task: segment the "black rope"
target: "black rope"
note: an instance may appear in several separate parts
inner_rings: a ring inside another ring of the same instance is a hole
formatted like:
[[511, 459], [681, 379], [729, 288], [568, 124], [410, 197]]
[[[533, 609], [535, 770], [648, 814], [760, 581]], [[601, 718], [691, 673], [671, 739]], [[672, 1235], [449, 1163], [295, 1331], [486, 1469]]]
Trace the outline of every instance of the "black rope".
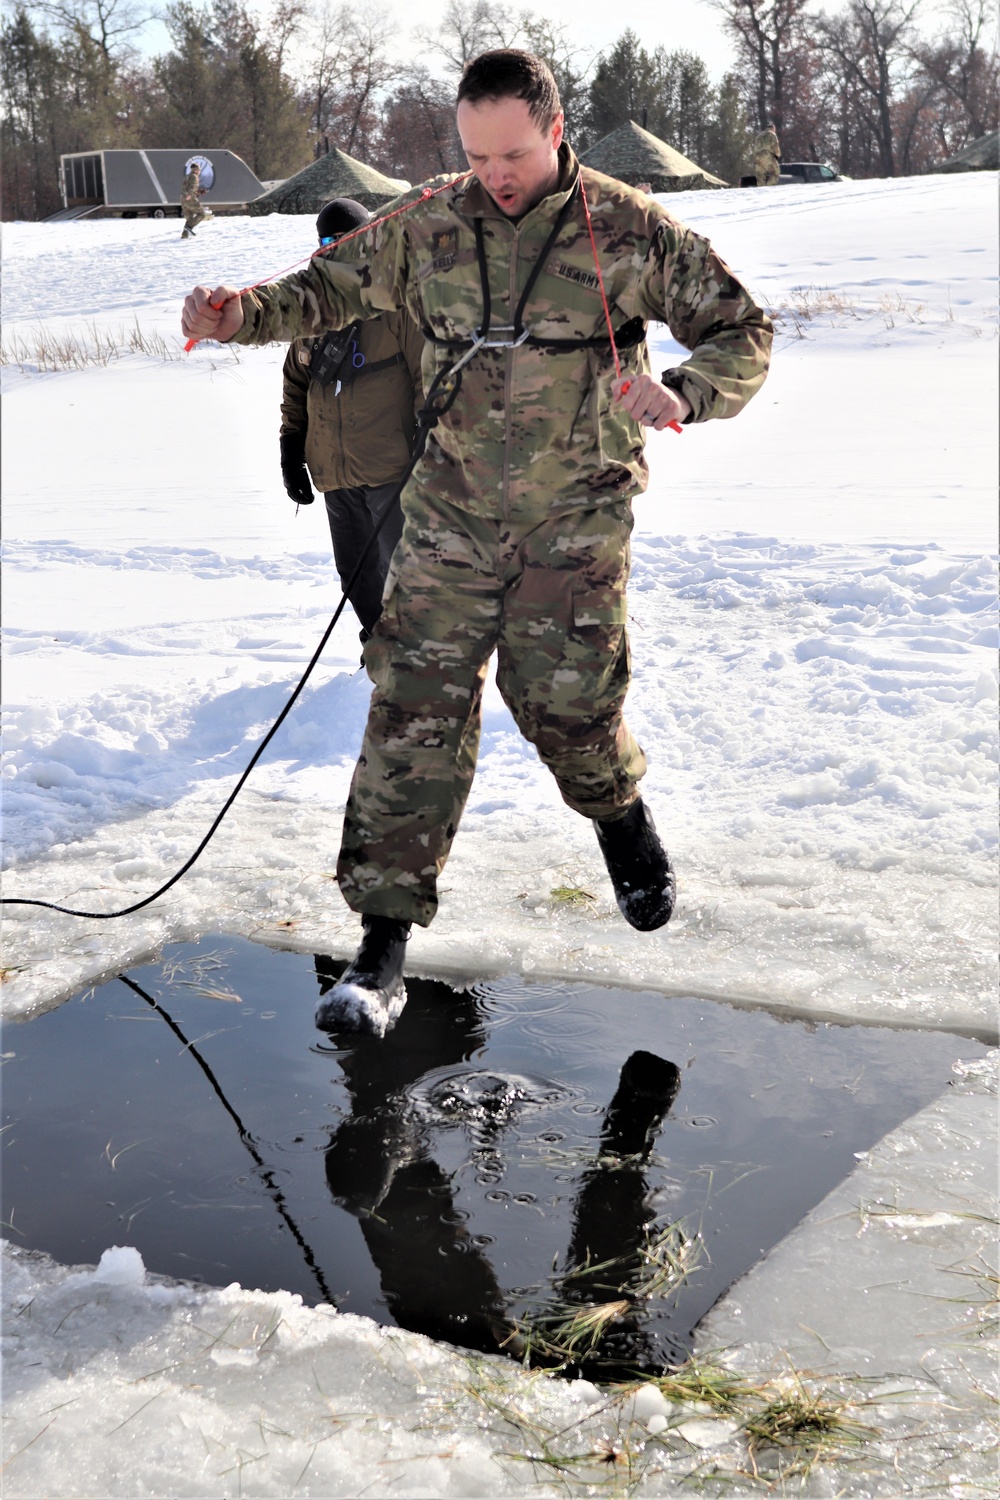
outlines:
[[483, 305], [483, 314], [477, 337], [485, 339], [490, 329], [491, 317], [491, 293], [485, 248], [483, 220], [477, 216], [474, 221], [474, 231]]
[[579, 174], [559, 213], [548, 237], [530, 272], [513, 317], [514, 334], [517, 338], [523, 331], [523, 318], [530, 295], [568, 218], [580, 190], [580, 179]]
[[327, 1285], [321, 1268], [314, 1253], [291, 1216], [283, 1193], [274, 1178], [274, 1172], [266, 1163], [256, 1148], [251, 1135], [230, 1103], [210, 1067], [174, 1020], [156, 1000], [126, 975], [119, 975], [119, 979], [158, 1013], [192, 1056], [204, 1073], [217, 1097], [236, 1126], [242, 1143], [253, 1159], [261, 1178], [279, 1213], [301, 1250], [306, 1263], [314, 1277], [325, 1301], [336, 1306], [336, 1302]]
[[[99, 912], [70, 908], [60, 904], [36, 899], [0, 896], [0, 904], [34, 906], [77, 917], [96, 920], [115, 919], [132, 914], [146, 907], [163, 895], [191, 869], [211, 840], [269, 744], [287, 717], [310, 677], [342, 613], [363, 566], [391, 510], [390, 501], [361, 552], [354, 570], [343, 589], [341, 599], [306, 668], [278, 716], [257, 747], [245, 769], [203, 838], [187, 861], [160, 887], [150, 895], [120, 910]], [[421, 410], [417, 415], [417, 432], [414, 451], [409, 464], [397, 487], [393, 500], [399, 496], [423, 454], [430, 432], [456, 400], [461, 384], [461, 370], [454, 374], [450, 367], [445, 367], [434, 379]], [[453, 378], [453, 384], [448, 388], [448, 381]]]

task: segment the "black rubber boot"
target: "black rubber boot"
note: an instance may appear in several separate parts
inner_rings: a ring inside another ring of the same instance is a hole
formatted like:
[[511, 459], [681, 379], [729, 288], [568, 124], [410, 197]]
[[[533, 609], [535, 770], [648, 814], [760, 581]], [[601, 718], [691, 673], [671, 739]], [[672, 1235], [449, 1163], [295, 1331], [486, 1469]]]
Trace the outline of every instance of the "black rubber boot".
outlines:
[[674, 1102], [681, 1083], [681, 1074], [676, 1065], [644, 1050], [638, 1050], [628, 1058], [622, 1068], [618, 1087], [605, 1113], [601, 1130], [601, 1156], [620, 1160], [630, 1157], [642, 1162], [648, 1157], [657, 1129]]
[[356, 955], [333, 988], [319, 1000], [315, 1014], [315, 1024], [320, 1030], [383, 1037], [399, 1017], [406, 1003], [403, 969], [407, 942], [411, 931], [410, 924], [394, 919], [377, 916], [363, 916], [363, 940]]
[[631, 926], [641, 931], [652, 931], [666, 924], [672, 914], [676, 893], [675, 878], [668, 856], [659, 839], [651, 815], [641, 799], [637, 799], [621, 818], [594, 820], [595, 829], [614, 889], [618, 906]]

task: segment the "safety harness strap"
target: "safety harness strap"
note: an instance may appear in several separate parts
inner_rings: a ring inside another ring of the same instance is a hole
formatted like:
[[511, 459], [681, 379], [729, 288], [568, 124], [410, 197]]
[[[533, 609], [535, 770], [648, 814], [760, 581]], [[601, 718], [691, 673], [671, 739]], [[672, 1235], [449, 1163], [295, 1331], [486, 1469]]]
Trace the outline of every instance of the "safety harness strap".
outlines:
[[528, 301], [536, 283], [563, 228], [580, 190], [580, 177], [578, 172], [574, 185], [559, 213], [551, 231], [529, 275], [514, 315], [515, 336], [519, 336], [523, 329], [523, 318]]
[[[538, 336], [526, 330], [523, 321], [529, 299], [581, 191], [581, 181], [579, 173], [532, 268], [515, 310], [512, 324], [492, 329], [492, 309], [483, 220], [476, 216], [473, 225], [481, 287], [483, 314], [479, 329], [473, 337], [439, 335], [429, 327], [421, 327], [422, 334], [428, 342], [457, 351], [483, 347], [504, 348], [524, 345], [554, 353], [567, 352], [589, 348], [607, 348], [613, 340], [610, 330], [584, 338], [552, 338]], [[614, 345], [621, 349], [634, 348], [645, 340], [647, 328], [642, 317], [634, 317], [613, 332]], [[490, 331], [510, 337], [490, 339]]]
[[[557, 353], [589, 348], [609, 348], [609, 335], [605, 332], [588, 337], [559, 339], [526, 334], [521, 337], [497, 342], [486, 347], [507, 347], [524, 346], [543, 349]], [[646, 322], [638, 316], [629, 320], [614, 332], [615, 342], [619, 349], [633, 348], [645, 341], [647, 330]], [[480, 338], [438, 335], [431, 329], [422, 327], [421, 331], [424, 338], [433, 344], [458, 350], [481, 346]]]

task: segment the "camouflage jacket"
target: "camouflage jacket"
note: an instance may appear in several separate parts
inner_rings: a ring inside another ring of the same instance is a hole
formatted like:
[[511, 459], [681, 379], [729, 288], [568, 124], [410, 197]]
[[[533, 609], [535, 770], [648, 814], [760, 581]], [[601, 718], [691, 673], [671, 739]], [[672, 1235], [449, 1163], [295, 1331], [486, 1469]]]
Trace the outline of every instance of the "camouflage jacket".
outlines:
[[420, 375], [423, 340], [414, 322], [404, 313], [389, 313], [361, 324], [357, 345], [368, 366], [383, 365], [369, 372], [364, 366], [354, 379], [345, 380], [338, 395], [336, 382], [323, 385], [309, 377], [315, 340], [308, 338], [293, 341], [284, 363], [280, 432], [304, 431], [306, 435], [306, 461], [316, 487], [323, 492], [354, 486], [379, 486], [401, 477], [411, 459], [415, 430], [415, 407], [420, 395]]
[[[420, 189], [397, 201], [413, 207], [314, 258], [306, 270], [243, 295], [244, 324], [235, 341], [261, 343], [312, 334], [390, 309], [405, 308], [428, 340], [423, 359], [424, 389], [458, 355], [485, 318], [476, 230], [478, 221], [488, 279], [491, 335], [507, 339], [506, 347], [479, 350], [462, 371], [461, 394], [433, 432], [415, 477], [443, 499], [481, 516], [544, 515], [620, 499], [645, 489], [644, 430], [611, 401], [615, 375], [594, 259], [577, 187], [578, 174], [586, 191], [615, 330], [634, 318], [663, 320], [692, 357], [669, 376], [691, 403], [693, 421], [734, 416], [759, 388], [766, 374], [771, 337], [770, 321], [703, 238], [676, 221], [647, 195], [580, 165], [564, 145], [557, 189], [516, 222], [508, 219], [474, 178], [437, 179], [440, 194], [420, 202]], [[525, 343], [513, 348], [509, 327], [533, 269], [563, 209], [567, 214], [524, 309], [525, 326], [537, 340], [593, 340], [592, 346], [565, 348]], [[649, 370], [645, 340], [620, 350], [623, 373]]]
[[754, 138], [754, 153], [755, 159], [770, 159], [776, 162], [780, 159], [781, 153], [777, 135], [772, 131], [761, 131]]
[[195, 208], [199, 206], [201, 190], [199, 186], [200, 182], [200, 173], [190, 172], [184, 176], [181, 198], [181, 206], [187, 208]]

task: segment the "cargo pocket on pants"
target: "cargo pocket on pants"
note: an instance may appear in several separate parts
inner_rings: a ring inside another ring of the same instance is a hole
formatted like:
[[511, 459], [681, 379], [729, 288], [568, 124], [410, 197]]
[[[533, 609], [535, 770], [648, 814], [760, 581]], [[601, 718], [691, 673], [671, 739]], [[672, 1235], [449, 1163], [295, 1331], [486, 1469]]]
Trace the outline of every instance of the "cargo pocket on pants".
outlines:
[[605, 588], [574, 593], [572, 597], [573, 633], [582, 641], [595, 647], [613, 650], [617, 648], [627, 620], [627, 601], [624, 593], [614, 593]]
[[575, 717], [601, 717], [621, 706], [628, 683], [628, 658], [625, 596], [607, 588], [575, 592], [571, 598], [572, 622], [566, 638], [561, 661], [554, 674], [554, 695], [563, 712]]

